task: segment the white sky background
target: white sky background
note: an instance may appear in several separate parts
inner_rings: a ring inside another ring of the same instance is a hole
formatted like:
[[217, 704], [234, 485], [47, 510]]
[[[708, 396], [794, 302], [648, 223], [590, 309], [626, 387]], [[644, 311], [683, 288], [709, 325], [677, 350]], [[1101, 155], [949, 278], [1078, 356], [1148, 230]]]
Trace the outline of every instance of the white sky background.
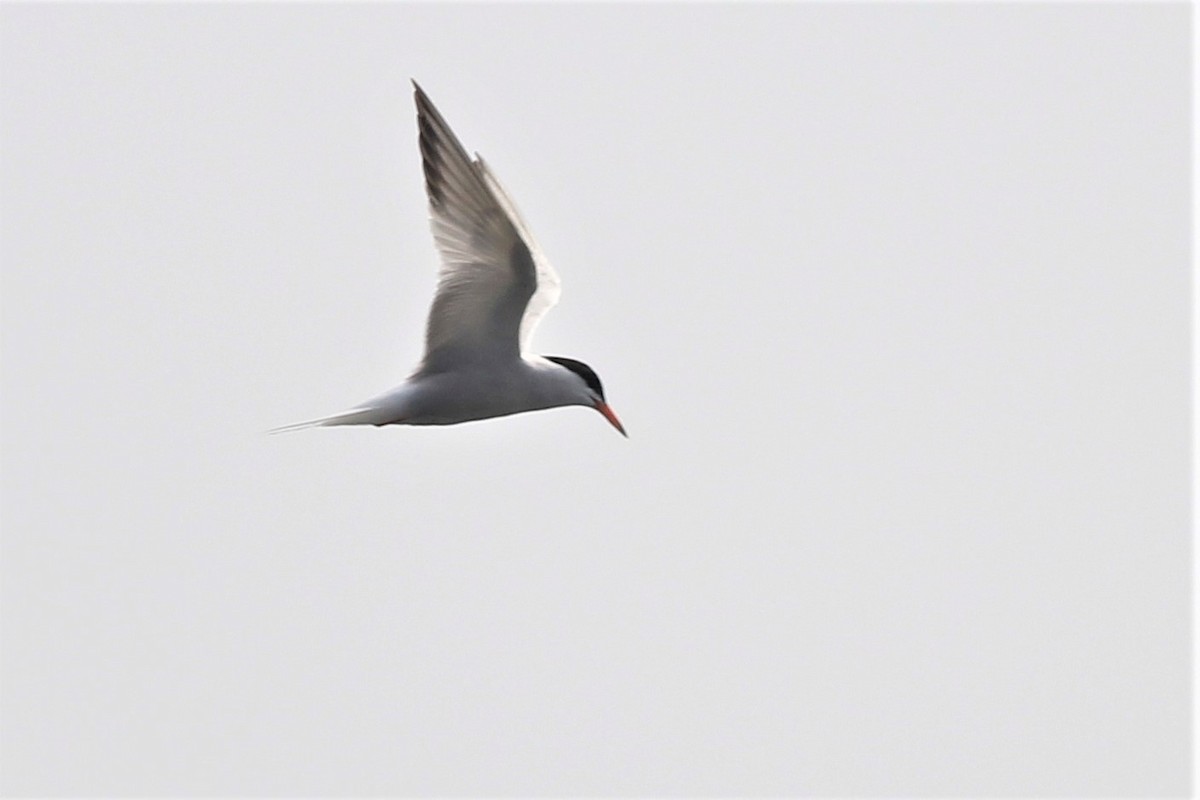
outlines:
[[[10, 794], [1153, 794], [1188, 791], [1189, 566], [1188, 511], [1189, 9], [1181, 5], [362, 6], [8, 5], [0, 9], [3, 308], [3, 789]], [[469, 149], [483, 153], [513, 194], [563, 279], [564, 299], [538, 330], [537, 350], [591, 363], [633, 438], [624, 441], [594, 412], [573, 408], [446, 428], [315, 430], [268, 438], [264, 429], [337, 411], [401, 381], [417, 360], [436, 270], [420, 173], [409, 77], [420, 80]]]

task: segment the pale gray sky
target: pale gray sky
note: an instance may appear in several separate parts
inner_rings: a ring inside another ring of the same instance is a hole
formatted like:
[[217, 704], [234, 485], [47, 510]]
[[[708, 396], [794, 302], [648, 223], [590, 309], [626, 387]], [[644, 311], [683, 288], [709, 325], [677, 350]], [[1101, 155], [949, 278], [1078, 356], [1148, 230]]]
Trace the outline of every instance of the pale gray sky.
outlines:
[[[1188, 415], [1190, 12], [1185, 4], [486, 5], [5, 5], [0, 10], [0, 141], [3, 279], [3, 791], [22, 795], [718, 794], [845, 795], [1170, 795], [1188, 791], [1189, 656]], [[437, 429], [330, 429], [267, 437], [264, 429], [340, 410], [400, 381], [416, 361], [435, 275], [408, 78], [418, 78], [470, 149], [482, 152], [509, 188], [563, 278], [564, 298], [539, 329], [538, 351], [582, 359], [596, 368], [632, 439], [580, 408]]]

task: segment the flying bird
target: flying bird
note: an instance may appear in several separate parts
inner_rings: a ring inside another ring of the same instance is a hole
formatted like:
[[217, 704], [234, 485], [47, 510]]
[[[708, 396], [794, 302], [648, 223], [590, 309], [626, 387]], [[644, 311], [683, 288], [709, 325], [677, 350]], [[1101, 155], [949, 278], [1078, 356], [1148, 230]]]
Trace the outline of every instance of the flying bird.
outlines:
[[529, 349], [535, 326], [560, 297], [560, 281], [506, 191], [478, 153], [473, 160], [419, 85], [413, 81], [424, 176], [434, 240], [441, 258], [438, 282], [426, 326], [424, 359], [402, 384], [341, 413], [276, 429], [272, 432], [324, 426], [367, 425], [447, 425], [563, 406], [586, 406], [595, 409], [620, 433], [627, 436], [621, 423], [606, 401], [600, 378], [588, 364], [567, 357], [534, 355]]

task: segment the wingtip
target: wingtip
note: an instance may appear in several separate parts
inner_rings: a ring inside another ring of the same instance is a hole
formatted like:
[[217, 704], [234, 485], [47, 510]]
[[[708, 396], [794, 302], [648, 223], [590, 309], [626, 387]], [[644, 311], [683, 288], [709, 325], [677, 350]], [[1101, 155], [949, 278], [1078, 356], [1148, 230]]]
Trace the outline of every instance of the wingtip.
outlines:
[[415, 78], [409, 78], [414, 90], [414, 97], [418, 105], [418, 106], [431, 104], [427, 95]]

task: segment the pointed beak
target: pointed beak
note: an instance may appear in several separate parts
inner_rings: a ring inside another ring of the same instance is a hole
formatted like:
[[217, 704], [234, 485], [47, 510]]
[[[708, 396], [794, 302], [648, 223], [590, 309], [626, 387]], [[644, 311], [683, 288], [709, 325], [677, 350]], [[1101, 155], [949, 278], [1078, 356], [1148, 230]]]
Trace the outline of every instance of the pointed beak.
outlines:
[[594, 407], [597, 411], [603, 415], [609, 423], [615, 427], [622, 435], [628, 438], [628, 435], [620, 421], [610, 407], [605, 402], [598, 402]]

